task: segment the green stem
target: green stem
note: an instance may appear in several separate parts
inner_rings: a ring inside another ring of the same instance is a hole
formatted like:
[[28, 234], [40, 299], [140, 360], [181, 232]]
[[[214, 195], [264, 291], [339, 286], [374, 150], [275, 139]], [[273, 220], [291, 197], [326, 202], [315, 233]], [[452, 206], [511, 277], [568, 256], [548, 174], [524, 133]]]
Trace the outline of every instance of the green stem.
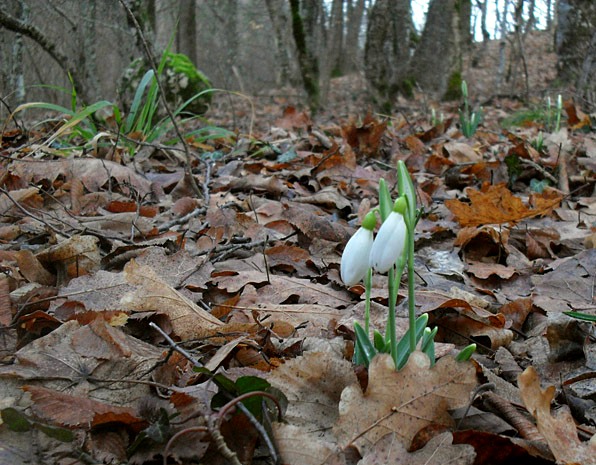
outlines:
[[387, 333], [390, 343], [390, 350], [391, 356], [397, 368], [397, 346], [396, 323], [396, 305], [398, 290], [398, 284], [395, 279], [395, 267], [393, 266], [389, 271], [388, 276], [389, 298], [389, 302], [387, 328]]
[[369, 336], [370, 322], [370, 302], [372, 286], [372, 268], [369, 268], [365, 277], [364, 283], [365, 285], [365, 331], [368, 337]]
[[412, 221], [407, 221], [406, 223], [408, 234], [407, 233], [408, 272], [408, 310], [410, 334], [410, 349], [413, 354], [416, 348], [416, 336], [414, 328], [415, 328], [416, 317], [415, 298], [415, 284], [414, 261], [414, 229]]

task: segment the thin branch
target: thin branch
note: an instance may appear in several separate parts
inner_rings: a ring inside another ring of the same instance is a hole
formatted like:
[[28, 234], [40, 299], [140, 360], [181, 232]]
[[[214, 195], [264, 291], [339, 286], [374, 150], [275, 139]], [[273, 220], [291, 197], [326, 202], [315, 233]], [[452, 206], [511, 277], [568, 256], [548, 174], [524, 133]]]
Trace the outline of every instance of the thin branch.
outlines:
[[57, 49], [55, 44], [46, 37], [43, 32], [33, 25], [25, 23], [7, 14], [4, 9], [0, 9], [0, 25], [13, 32], [21, 34], [33, 40], [56, 61], [65, 72], [71, 76], [75, 87], [82, 96], [84, 101], [86, 98], [85, 88], [78, 71], [76, 67], [71, 66], [70, 61], [67, 56]]

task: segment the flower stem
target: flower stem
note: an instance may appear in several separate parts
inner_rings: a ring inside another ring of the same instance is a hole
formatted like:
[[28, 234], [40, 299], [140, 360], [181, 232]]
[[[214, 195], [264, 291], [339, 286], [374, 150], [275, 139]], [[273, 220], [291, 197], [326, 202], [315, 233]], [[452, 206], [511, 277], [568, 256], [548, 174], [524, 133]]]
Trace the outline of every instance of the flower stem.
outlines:
[[369, 332], [370, 328], [370, 302], [372, 286], [372, 268], [369, 267], [365, 276], [364, 282], [365, 286], [365, 330], [366, 334], [370, 336]]
[[396, 304], [398, 289], [398, 283], [396, 283], [395, 274], [395, 265], [389, 271], [388, 276], [389, 302], [387, 328], [387, 336], [390, 342], [390, 350], [391, 356], [397, 368], [397, 345], [396, 322]]
[[415, 284], [414, 261], [414, 229], [412, 221], [406, 222], [408, 232], [407, 236], [408, 272], [408, 310], [410, 334], [410, 351], [413, 353], [416, 349], [416, 342], [415, 325], [416, 319], [415, 296]]

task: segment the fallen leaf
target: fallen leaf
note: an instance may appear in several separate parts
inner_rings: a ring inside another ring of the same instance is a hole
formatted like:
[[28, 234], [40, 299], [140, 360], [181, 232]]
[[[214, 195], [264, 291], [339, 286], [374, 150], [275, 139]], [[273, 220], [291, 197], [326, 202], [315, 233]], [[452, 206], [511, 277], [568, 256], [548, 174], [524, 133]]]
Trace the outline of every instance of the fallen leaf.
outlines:
[[128, 293], [121, 298], [121, 302], [124, 307], [135, 312], [141, 312], [152, 311], [166, 315], [170, 320], [174, 333], [183, 340], [191, 339], [211, 334], [215, 332], [224, 325], [221, 321], [200, 307], [176, 290], [170, 286], [149, 267], [139, 265], [132, 259], [125, 267], [123, 272], [127, 282], [137, 288], [132, 292]]
[[409, 448], [413, 438], [424, 427], [435, 424], [452, 427], [454, 423], [447, 410], [466, 406], [471, 392], [477, 384], [475, 369], [473, 363], [460, 363], [450, 356], [442, 357], [434, 367], [430, 369], [430, 362], [427, 356], [420, 352], [414, 352], [410, 357], [405, 367], [401, 371], [396, 371], [391, 357], [386, 354], [376, 355], [369, 368], [369, 385], [363, 394], [359, 384], [354, 384], [343, 390], [339, 407], [340, 418], [334, 429], [342, 447], [356, 446], [363, 455], [374, 449], [379, 441], [388, 434], [393, 433], [404, 448]]
[[470, 200], [470, 205], [455, 199], [446, 200], [445, 204], [455, 216], [457, 221], [463, 226], [476, 226], [490, 224], [516, 223], [525, 218], [549, 214], [560, 202], [561, 198], [559, 197], [536, 208], [531, 208], [525, 205], [520, 198], [513, 195], [503, 182], [502, 184], [483, 186], [481, 192], [469, 187], [465, 191]]
[[596, 436], [593, 436], [590, 442], [581, 442], [578, 437], [574, 420], [567, 408], [563, 407], [558, 410], [555, 415], [551, 414], [551, 404], [556, 390], [554, 385], [545, 389], [541, 389], [539, 376], [534, 368], [530, 365], [518, 378], [518, 383], [523, 401], [530, 414], [536, 419], [537, 428], [544, 437], [557, 461], [562, 463], [571, 464], [592, 465], [596, 463]]
[[390, 433], [377, 442], [374, 448], [365, 454], [359, 465], [442, 465], [446, 464], [453, 465], [471, 465], [475, 463], [476, 452], [472, 446], [465, 444], [454, 445], [452, 442], [453, 438], [451, 433], [447, 432], [434, 437], [421, 449], [410, 453], [401, 443], [394, 433]]
[[82, 397], [67, 394], [39, 386], [25, 385], [22, 390], [30, 393], [33, 402], [32, 409], [36, 416], [61, 426], [82, 428], [86, 430], [105, 424], [116, 423], [121, 423], [139, 432], [146, 425], [145, 421], [138, 417], [132, 408], [113, 405]]

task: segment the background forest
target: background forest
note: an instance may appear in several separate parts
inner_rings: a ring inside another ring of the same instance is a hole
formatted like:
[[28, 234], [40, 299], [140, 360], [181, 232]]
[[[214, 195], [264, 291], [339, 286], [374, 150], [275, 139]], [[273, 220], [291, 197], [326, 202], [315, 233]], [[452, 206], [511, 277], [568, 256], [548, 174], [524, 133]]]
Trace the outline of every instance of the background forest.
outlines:
[[236, 465], [543, 465], [596, 463], [596, 0], [0, 0], [0, 464]]
[[[355, 75], [356, 90], [365, 90], [376, 107], [389, 112], [398, 95], [410, 97], [417, 92], [435, 100], [459, 98], [461, 78], [465, 78], [480, 99], [512, 93], [527, 98], [544, 92], [557, 76], [531, 73], [528, 61], [552, 61], [555, 52], [560, 86], [571, 84], [580, 102], [594, 105], [596, 29], [596, 5], [590, 0], [432, 0], [428, 3], [406, 0], [152, 0], [127, 2], [158, 56], [173, 38], [169, 51], [186, 54], [215, 87], [261, 97], [283, 88], [288, 96], [297, 96], [314, 110], [327, 102], [332, 77]], [[140, 37], [118, 0], [26, 0], [4, 0], [0, 2], [0, 96], [11, 108], [26, 101], [67, 102], [68, 95], [51, 89], [51, 85], [70, 89], [69, 73], [80, 98], [89, 104], [100, 99], [115, 100], [125, 71], [132, 61], [144, 56]], [[474, 69], [482, 66], [492, 78], [474, 79]], [[538, 48], [535, 40], [541, 40], [544, 47]], [[6, 107], [2, 107], [0, 115], [6, 116]]]

